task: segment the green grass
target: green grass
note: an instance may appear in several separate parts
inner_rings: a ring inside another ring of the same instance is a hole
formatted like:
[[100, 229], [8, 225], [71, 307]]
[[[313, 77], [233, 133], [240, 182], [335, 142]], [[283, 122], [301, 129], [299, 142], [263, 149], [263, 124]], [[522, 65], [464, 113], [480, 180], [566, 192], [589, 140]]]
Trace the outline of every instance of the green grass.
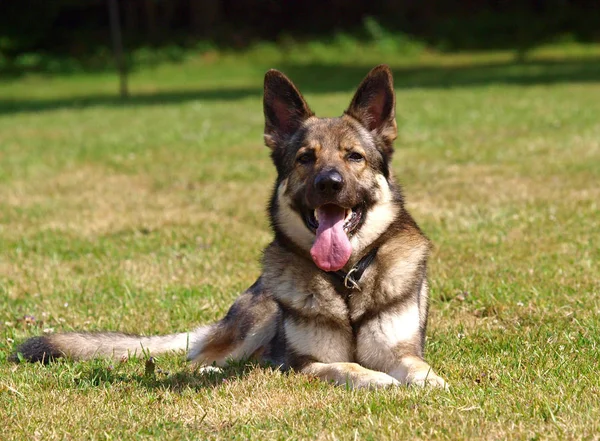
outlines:
[[[439, 55], [428, 53], [401, 59], [366, 53], [360, 63], [338, 55], [329, 62], [274, 53], [193, 57], [183, 63], [139, 70], [131, 78], [132, 99], [123, 102], [114, 97], [116, 78], [107, 73], [55, 77], [29, 76], [0, 82], [0, 414], [2, 439], [361, 439], [597, 439], [600, 429], [598, 358], [600, 339], [600, 245], [600, 46], [541, 49], [520, 63], [509, 53]], [[145, 375], [145, 360], [77, 362], [59, 362], [49, 366], [15, 365], [6, 360], [18, 342], [32, 335], [73, 330], [117, 330], [147, 334], [179, 331], [220, 318], [238, 293], [252, 283], [260, 272], [259, 258], [270, 237], [265, 208], [275, 174], [262, 140], [261, 85], [265, 69], [279, 66], [295, 80], [318, 115], [338, 115], [350, 101], [352, 90], [373, 64], [389, 62], [395, 70], [400, 133], [393, 168], [405, 189], [410, 210], [436, 246], [431, 262], [432, 301], [427, 356], [433, 367], [453, 385], [449, 392], [403, 388], [374, 392], [339, 389], [302, 376], [249, 366], [233, 366], [223, 374], [198, 374], [178, 356], [159, 357], [154, 375]]]

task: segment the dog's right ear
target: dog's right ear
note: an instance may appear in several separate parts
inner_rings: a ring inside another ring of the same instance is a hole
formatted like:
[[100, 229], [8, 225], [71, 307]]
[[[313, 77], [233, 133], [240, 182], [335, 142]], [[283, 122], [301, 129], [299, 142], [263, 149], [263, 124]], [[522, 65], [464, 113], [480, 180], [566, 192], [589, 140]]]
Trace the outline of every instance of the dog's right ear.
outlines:
[[273, 149], [294, 134], [300, 127], [305, 120], [314, 114], [294, 84], [282, 73], [273, 69], [266, 72], [264, 83], [264, 107], [265, 125], [264, 136], [266, 145]]

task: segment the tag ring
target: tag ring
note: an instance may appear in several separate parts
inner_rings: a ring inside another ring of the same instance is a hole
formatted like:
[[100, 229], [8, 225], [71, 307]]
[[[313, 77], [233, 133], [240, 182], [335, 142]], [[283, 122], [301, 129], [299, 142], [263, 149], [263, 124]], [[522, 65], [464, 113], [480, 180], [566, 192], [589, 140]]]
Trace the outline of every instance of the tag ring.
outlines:
[[344, 279], [344, 286], [349, 289], [355, 289], [360, 291], [360, 288], [358, 284], [351, 276], [354, 272], [357, 272], [357, 268], [352, 268], [346, 275]]

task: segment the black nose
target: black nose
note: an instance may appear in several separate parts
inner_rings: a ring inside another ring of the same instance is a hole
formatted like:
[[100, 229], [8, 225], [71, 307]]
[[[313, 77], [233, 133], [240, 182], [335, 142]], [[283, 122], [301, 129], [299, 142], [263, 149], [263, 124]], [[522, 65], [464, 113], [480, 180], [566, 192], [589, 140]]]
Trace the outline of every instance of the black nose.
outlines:
[[336, 170], [326, 170], [319, 173], [316, 177], [314, 183], [316, 190], [320, 193], [324, 195], [333, 195], [339, 192], [343, 188], [344, 182], [342, 175]]

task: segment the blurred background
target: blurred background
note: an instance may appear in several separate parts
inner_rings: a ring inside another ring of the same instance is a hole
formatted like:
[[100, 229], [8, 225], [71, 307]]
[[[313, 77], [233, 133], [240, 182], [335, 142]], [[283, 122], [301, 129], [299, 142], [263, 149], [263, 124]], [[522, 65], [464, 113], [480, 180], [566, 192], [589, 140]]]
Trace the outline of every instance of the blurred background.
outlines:
[[[496, 50], [513, 50], [518, 60], [523, 60], [531, 50], [542, 45], [592, 42], [600, 40], [600, 5], [597, 0], [395, 0], [317, 1], [229, 0], [71, 0], [35, 1], [2, 0], [0, 4], [0, 74], [13, 76], [29, 72], [60, 73], [114, 68], [119, 62], [119, 45], [123, 47], [123, 64], [129, 69], [164, 61], [180, 61], [192, 54], [203, 54], [207, 57], [223, 51], [247, 51], [251, 49], [294, 51], [299, 45], [304, 57], [334, 59], [336, 53], [322, 49], [322, 45], [332, 45], [351, 53], [357, 46], [375, 44], [379, 51], [410, 55], [427, 50], [441, 52]], [[111, 16], [113, 27], [111, 39]]]

